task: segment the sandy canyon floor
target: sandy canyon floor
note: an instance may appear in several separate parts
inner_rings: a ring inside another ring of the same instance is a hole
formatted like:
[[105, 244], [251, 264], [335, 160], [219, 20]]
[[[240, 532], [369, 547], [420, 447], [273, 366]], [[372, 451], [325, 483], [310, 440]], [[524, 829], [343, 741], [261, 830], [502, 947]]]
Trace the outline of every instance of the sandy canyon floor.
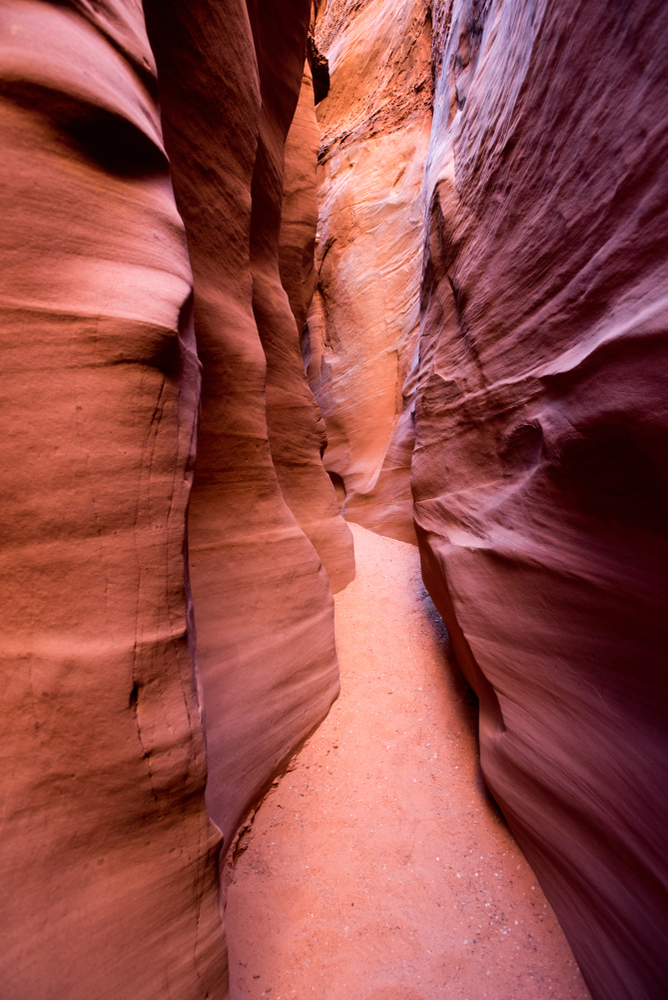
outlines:
[[336, 598], [337, 639], [342, 679], [342, 694], [328, 717], [265, 800], [238, 842], [235, 866], [228, 873], [227, 915], [232, 1000], [309, 1000], [548, 1000], [586, 1000], [589, 995], [557, 920], [483, 784], [478, 763], [475, 705], [449, 655], [447, 634], [421, 583], [417, 548], [354, 526], [358, 578]]

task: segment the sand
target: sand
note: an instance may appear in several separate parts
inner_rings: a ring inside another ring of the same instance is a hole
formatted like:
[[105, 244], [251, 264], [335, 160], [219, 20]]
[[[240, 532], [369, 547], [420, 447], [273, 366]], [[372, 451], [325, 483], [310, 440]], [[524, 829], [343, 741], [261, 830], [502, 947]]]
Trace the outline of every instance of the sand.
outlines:
[[506, 1000], [587, 999], [589, 994], [554, 914], [483, 783], [478, 762], [475, 699], [465, 687], [449, 652], [447, 634], [421, 583], [417, 548], [354, 526], [358, 578], [336, 597], [336, 630], [342, 680], [341, 696], [324, 722], [262, 804], [239, 838], [233, 867], [228, 870], [227, 905], [232, 1000], [309, 1000]]

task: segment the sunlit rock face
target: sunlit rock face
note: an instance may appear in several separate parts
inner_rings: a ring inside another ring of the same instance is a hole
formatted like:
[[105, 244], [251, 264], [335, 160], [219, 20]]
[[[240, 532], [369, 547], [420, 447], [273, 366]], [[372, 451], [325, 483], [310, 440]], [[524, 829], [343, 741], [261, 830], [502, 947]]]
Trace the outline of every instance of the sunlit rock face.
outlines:
[[312, 74], [306, 62], [298, 102], [285, 144], [279, 251], [279, 273], [294, 319], [288, 314], [284, 322], [269, 325], [278, 332], [273, 353], [265, 346], [274, 380], [272, 449], [272, 455], [283, 494], [300, 525], [315, 547], [327, 571], [332, 589], [336, 593], [354, 578], [354, 557], [350, 530], [341, 517], [334, 487], [324, 468], [321, 457], [327, 442], [325, 423], [308, 385], [302, 351], [308, 332], [306, 321], [317, 279], [314, 256], [318, 214], [316, 191], [316, 171], [320, 134], [316, 118]]
[[409, 475], [413, 438], [412, 403], [413, 381], [406, 382], [415, 355], [419, 326], [418, 296], [423, 238], [420, 188], [429, 135], [432, 91], [429, 6], [422, 0], [359, 4], [343, 0], [322, 5], [316, 25], [317, 46], [328, 57], [331, 83], [329, 95], [316, 106], [322, 134], [319, 171], [318, 285], [309, 318], [309, 377], [327, 424], [328, 445], [324, 465], [345, 485], [345, 518], [400, 539], [414, 542]]
[[190, 653], [183, 552], [186, 506], [190, 488], [199, 379], [192, 322], [191, 277], [183, 225], [175, 206], [157, 109], [155, 68], [139, 4], [61, 4], [6, 0], [0, 9], [1, 214], [2, 490], [1, 604], [2, 608], [0, 781], [2, 786], [0, 995], [6, 1000], [89, 1000], [94, 997], [152, 1000], [226, 995], [225, 949], [218, 904], [216, 857], [221, 838], [205, 812], [205, 742]]
[[659, 1000], [668, 985], [665, 831], [668, 827], [666, 616], [668, 416], [667, 316], [668, 138], [668, 29], [662, 2], [469, 3], [435, 4], [434, 31], [437, 65], [434, 123], [425, 177], [428, 241], [422, 287], [422, 332], [412, 480], [426, 582], [452, 632], [460, 662], [481, 699], [481, 760], [487, 780], [555, 907], [588, 983], [598, 1000]]

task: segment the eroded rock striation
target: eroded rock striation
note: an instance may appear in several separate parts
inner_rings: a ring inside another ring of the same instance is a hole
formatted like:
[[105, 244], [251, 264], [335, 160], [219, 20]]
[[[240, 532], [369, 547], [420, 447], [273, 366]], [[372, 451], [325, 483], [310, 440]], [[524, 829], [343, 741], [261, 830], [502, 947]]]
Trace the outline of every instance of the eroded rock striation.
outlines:
[[315, 35], [330, 64], [330, 94], [316, 107], [322, 135], [318, 169], [320, 217], [317, 257], [318, 283], [309, 318], [309, 378], [327, 425], [328, 444], [324, 464], [345, 488], [345, 517], [397, 538], [415, 542], [409, 479], [413, 436], [412, 405], [415, 380], [407, 380], [415, 354], [419, 329], [419, 289], [422, 243], [421, 183], [430, 130], [432, 91], [430, 10], [424, 0], [396, 0], [381, 4], [327, 3], [319, 12]]
[[328, 442], [325, 424], [308, 384], [302, 351], [308, 331], [306, 322], [317, 280], [314, 255], [318, 215], [316, 191], [316, 168], [320, 133], [315, 114], [315, 97], [311, 69], [306, 62], [298, 101], [285, 145], [278, 259], [281, 285], [287, 294], [293, 317], [286, 313], [283, 324], [271, 323], [268, 328], [279, 332], [276, 349], [271, 354], [265, 345], [274, 380], [272, 455], [283, 493], [299, 523], [315, 547], [325, 566], [334, 593], [346, 586], [355, 576], [351, 534], [340, 515], [335, 491], [322, 463], [322, 455]]
[[[452, 634], [461, 666], [481, 699], [481, 759], [486, 778], [557, 911], [592, 991], [601, 999], [661, 998], [668, 987], [666, 865], [666, 576], [668, 416], [666, 363], [667, 209], [666, 31], [658, 1], [626, 5], [458, 0], [433, 4], [430, 55], [411, 45], [422, 7], [408, 3], [347, 4], [332, 0], [319, 13], [316, 35], [331, 68], [331, 91], [321, 105], [319, 286], [310, 315], [310, 376], [328, 424], [327, 467], [344, 481], [346, 517], [396, 537], [407, 537], [406, 471], [411, 463], [415, 521], [425, 580]], [[434, 75], [433, 119], [427, 156], [410, 137], [421, 135], [430, 114], [406, 80], [424, 80], [426, 63]], [[416, 342], [418, 267], [421, 271], [419, 353], [412, 355]], [[401, 332], [399, 377], [389, 362]]]
[[[206, 710], [209, 811], [229, 847], [239, 820], [324, 715], [338, 689], [329, 578], [343, 586], [353, 574], [350, 534], [339, 515], [333, 487], [320, 462], [324, 426], [308, 389], [296, 325], [278, 270], [285, 137], [298, 99], [306, 53], [309, 4], [7, 1], [0, 12], [0, 79], [3, 81], [3, 837], [0, 852], [5, 901], [0, 991], [4, 1000], [116, 997], [182, 999], [226, 996], [225, 944], [218, 898], [219, 831], [207, 815], [203, 791], [208, 780], [198, 679]], [[194, 609], [183, 560], [187, 542]], [[196, 621], [199, 679], [193, 670]]]
[[652, 0], [626, 5], [569, 1], [562, 3], [437, 3], [434, 18], [436, 70], [434, 121], [425, 179], [427, 241], [412, 483], [425, 580], [451, 631], [460, 663], [481, 700], [481, 758], [486, 778], [557, 912], [591, 990], [601, 1000], [659, 1000], [667, 988], [668, 909], [666, 892], [667, 760], [666, 598], [668, 431], [666, 334], [667, 308], [668, 141], [665, 8]]
[[157, 108], [155, 66], [139, 6], [128, 4], [55, 5], [27, 0], [7, 1], [0, 9], [2, 268], [1, 272], [3, 540], [0, 556], [2, 693], [0, 880], [3, 900], [0, 993], [4, 1000], [112, 997], [154, 1000], [170, 995], [194, 1000], [226, 993], [225, 949], [218, 904], [216, 857], [221, 837], [207, 816], [204, 799], [206, 766], [201, 717], [191, 661], [183, 554], [185, 518], [192, 473], [199, 375], [192, 321], [192, 278], [182, 221], [176, 211]]
[[[207, 717], [207, 748], [210, 772], [206, 801], [228, 844], [239, 822], [279, 768], [322, 717], [338, 690], [329, 581], [319, 559], [329, 559], [329, 569], [339, 586], [352, 576], [352, 553], [348, 532], [338, 515], [333, 491], [319, 460], [323, 431], [302, 367], [296, 323], [280, 279], [278, 258], [283, 184], [283, 148], [301, 88], [310, 5], [299, 0], [271, 11], [244, 4], [221, 6], [204, 0], [196, 5], [147, 5], [150, 35], [158, 61], [162, 117], [179, 209], [184, 219], [193, 271], [198, 352], [203, 364], [202, 405], [195, 476], [188, 523], [189, 566], [195, 605], [198, 659]], [[295, 515], [313, 535], [320, 557], [298, 525]], [[236, 44], [226, 43], [231, 30]]]

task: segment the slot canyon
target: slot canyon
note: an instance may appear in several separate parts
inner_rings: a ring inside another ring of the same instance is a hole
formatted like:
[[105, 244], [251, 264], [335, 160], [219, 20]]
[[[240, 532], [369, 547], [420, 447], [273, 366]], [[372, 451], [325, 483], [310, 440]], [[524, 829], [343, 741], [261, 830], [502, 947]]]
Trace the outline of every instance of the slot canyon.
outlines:
[[0, 0], [2, 544], [2, 656], [0, 1000], [666, 1000], [668, 988], [668, 22], [663, 0]]

